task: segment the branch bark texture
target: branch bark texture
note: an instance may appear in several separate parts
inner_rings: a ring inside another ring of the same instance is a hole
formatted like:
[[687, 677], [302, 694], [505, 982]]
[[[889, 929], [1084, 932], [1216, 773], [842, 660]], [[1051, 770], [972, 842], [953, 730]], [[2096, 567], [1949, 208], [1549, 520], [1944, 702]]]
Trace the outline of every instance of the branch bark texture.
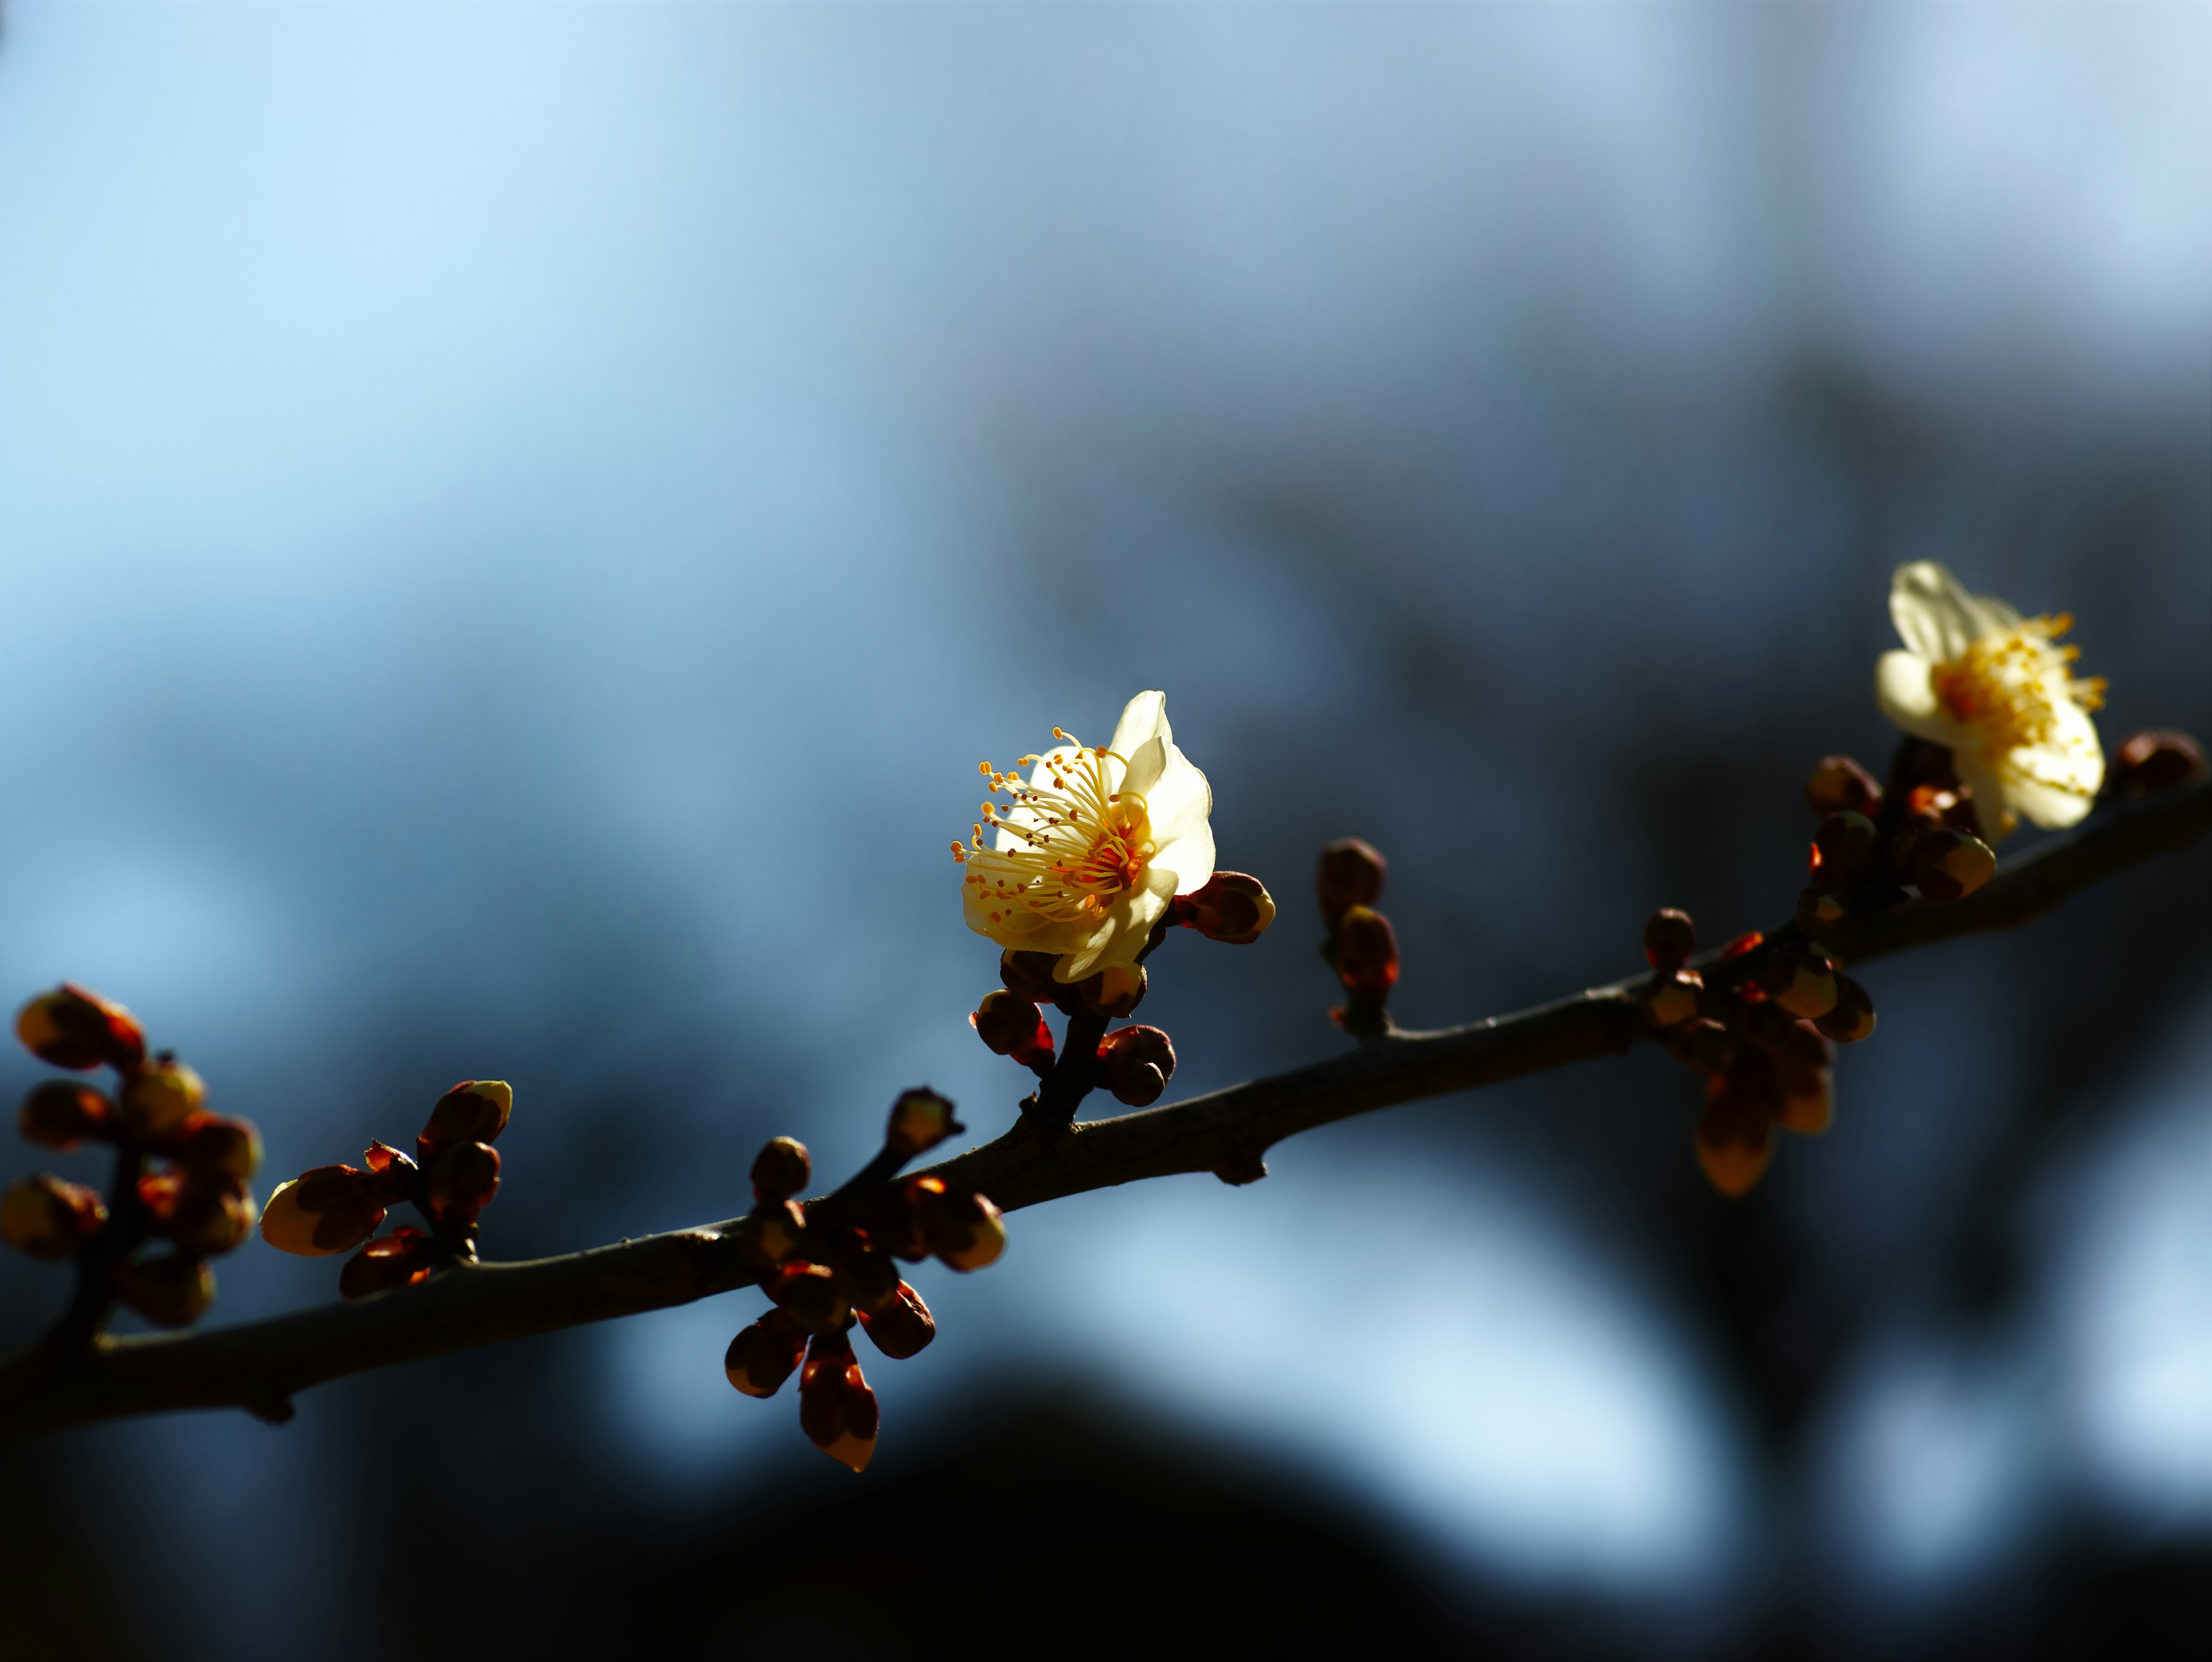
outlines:
[[[301, 1389], [356, 1373], [693, 1301], [757, 1282], [731, 1238], [735, 1219], [530, 1263], [459, 1264], [421, 1285], [251, 1324], [175, 1336], [100, 1339], [89, 1347], [42, 1342], [0, 1365], [0, 1437], [143, 1413], [229, 1406], [281, 1422]], [[934, 1167], [950, 1184], [980, 1190], [1008, 1210], [1128, 1182], [1186, 1172], [1251, 1172], [1273, 1143], [1334, 1120], [1626, 1050], [1644, 1031], [1636, 997], [1639, 975], [1505, 1016], [1431, 1032], [1395, 1032], [1328, 1061], [1143, 1111], [1055, 1129], [1026, 1118], [1001, 1137]], [[1850, 964], [2030, 921], [2079, 891], [2160, 854], [2184, 848], [2212, 830], [2212, 786], [2203, 783], [2152, 802], [2108, 807], [2087, 825], [2004, 865], [1982, 890], [1957, 903], [1915, 904], [1854, 922], [1825, 944]]]

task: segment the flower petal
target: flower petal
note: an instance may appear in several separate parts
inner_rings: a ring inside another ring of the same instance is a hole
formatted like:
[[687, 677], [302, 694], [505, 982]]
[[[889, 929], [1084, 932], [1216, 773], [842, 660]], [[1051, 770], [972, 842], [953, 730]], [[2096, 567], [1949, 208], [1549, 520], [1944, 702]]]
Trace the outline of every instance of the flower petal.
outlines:
[[1930, 560], [1901, 564], [1894, 572], [1890, 603], [1891, 614], [1900, 637], [1912, 652], [1933, 664], [1954, 661], [1984, 632], [1982, 616], [1975, 602], [1945, 567]]
[[1054, 978], [1066, 984], [1079, 981], [1099, 970], [1133, 963], [1143, 950], [1152, 928], [1166, 911], [1176, 883], [1176, 873], [1155, 865], [1146, 870], [1142, 886], [1121, 892], [1089, 939], [1081, 947], [1070, 950], [1054, 967]]
[[2051, 740], [2033, 746], [2020, 746], [2005, 758], [2001, 770], [2008, 802], [2038, 826], [2051, 830], [2076, 824], [2088, 813], [2103, 783], [2106, 763], [2091, 714], [2069, 698], [2061, 698], [2052, 709], [2057, 728]]
[[1152, 691], [1139, 693], [1128, 702], [1120, 717], [1108, 748], [1122, 758], [1133, 760], [1136, 752], [1154, 736], [1172, 743], [1172, 733], [1165, 714], [1164, 691]]
[[2007, 794], [2002, 776], [1984, 750], [1974, 745], [1954, 746], [1953, 755], [1954, 767], [1960, 781], [1972, 791], [1972, 802], [1984, 841], [1995, 847], [2017, 829], [2017, 819], [2007, 802]]
[[1878, 659], [1875, 689], [1878, 703], [1885, 716], [1905, 734], [1954, 747], [1977, 740], [1947, 715], [1933, 688], [1929, 661], [1914, 652], [1890, 650]]

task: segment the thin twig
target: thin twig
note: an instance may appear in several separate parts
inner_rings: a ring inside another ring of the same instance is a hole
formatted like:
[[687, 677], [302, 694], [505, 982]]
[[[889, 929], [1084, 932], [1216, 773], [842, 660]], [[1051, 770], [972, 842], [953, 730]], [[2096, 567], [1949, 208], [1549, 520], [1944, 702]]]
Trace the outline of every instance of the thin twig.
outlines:
[[[729, 1238], [737, 1220], [532, 1262], [456, 1265], [420, 1285], [260, 1322], [177, 1336], [100, 1340], [90, 1349], [40, 1344], [0, 1367], [0, 1436], [18, 1436], [71, 1424], [184, 1409], [238, 1407], [272, 1421], [289, 1417], [291, 1395], [316, 1383], [375, 1368], [690, 1302], [757, 1281]], [[1248, 1166], [1276, 1141], [1323, 1123], [1418, 1099], [1472, 1089], [1626, 1049], [1644, 1032], [1635, 994], [1638, 976], [1525, 1011], [1437, 1032], [1397, 1032], [1328, 1061], [1152, 1110], [1055, 1129], [1026, 1118], [994, 1141], [933, 1168], [951, 1184], [981, 1190], [1007, 1210], [1144, 1178]], [[2203, 784], [2149, 803], [2107, 807], [2090, 823], [2006, 864], [1979, 892], [1959, 903], [1913, 904], [1857, 922], [1827, 944], [1850, 963], [2029, 921], [2080, 890], [2212, 831], [2212, 787]]]

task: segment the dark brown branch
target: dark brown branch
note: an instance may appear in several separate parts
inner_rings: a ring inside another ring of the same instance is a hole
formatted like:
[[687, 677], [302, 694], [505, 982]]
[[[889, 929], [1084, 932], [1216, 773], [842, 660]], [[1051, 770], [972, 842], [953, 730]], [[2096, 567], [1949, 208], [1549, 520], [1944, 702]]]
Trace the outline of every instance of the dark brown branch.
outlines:
[[[313, 1384], [370, 1369], [693, 1301], [757, 1281], [727, 1236], [735, 1220], [532, 1263], [458, 1265], [420, 1286], [240, 1326], [170, 1336], [101, 1340], [89, 1350], [44, 1344], [0, 1367], [0, 1435], [21, 1435], [75, 1423], [180, 1409], [238, 1407], [274, 1421], [289, 1416], [290, 1395]], [[1249, 1166], [1273, 1143], [1321, 1124], [1411, 1100], [1474, 1088], [1627, 1049], [1643, 1032], [1632, 977], [1520, 1013], [1435, 1032], [1395, 1034], [1328, 1061], [1142, 1112], [1054, 1129], [1024, 1120], [996, 1141], [933, 1168], [954, 1184], [982, 1190], [1007, 1210], [1146, 1178]], [[1950, 904], [1917, 904], [1856, 923], [1833, 945], [1851, 963], [1972, 933], [2013, 927], [2040, 915], [2079, 890], [2212, 831], [2212, 789], [2203, 784], [2148, 804], [2110, 807], [2089, 824], [2009, 862], [1975, 896]]]

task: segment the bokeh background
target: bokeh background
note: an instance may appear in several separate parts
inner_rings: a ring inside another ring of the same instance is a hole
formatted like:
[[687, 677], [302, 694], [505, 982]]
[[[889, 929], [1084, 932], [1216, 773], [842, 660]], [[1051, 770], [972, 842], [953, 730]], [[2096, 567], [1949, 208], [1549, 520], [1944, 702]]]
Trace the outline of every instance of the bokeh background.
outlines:
[[[1390, 854], [1409, 1022], [1471, 1020], [1626, 972], [1649, 907], [1686, 904], [1714, 937], [1785, 913], [1801, 880], [1803, 774], [1824, 751], [1887, 754], [1869, 687], [1893, 563], [1930, 556], [2028, 610], [2074, 610], [2087, 667], [2112, 679], [2106, 734], [2212, 718], [2212, 15], [2200, 7], [13, 5], [0, 41], [0, 988], [81, 979], [127, 1001], [266, 1135], [269, 1181], [404, 1135], [456, 1077], [506, 1076], [519, 1094], [489, 1251], [528, 1257], [731, 1215], [761, 1139], [795, 1133], [833, 1172], [865, 1156], [896, 1090], [927, 1079], [993, 1135], [1024, 1087], [966, 1028], [995, 953], [961, 928], [947, 844], [973, 817], [976, 761], [1109, 728], [1126, 697], [1158, 685], [1214, 789], [1224, 862], [1267, 877], [1285, 916], [1253, 949], [1172, 942], [1146, 1009], [1178, 1042], [1177, 1095], [1335, 1051], [1305, 886], [1320, 843], [1358, 832]], [[1840, 1068], [1838, 1123], [1734, 1205], [1705, 1188], [1689, 1151], [1695, 1082], [1650, 1053], [1337, 1125], [1281, 1147], [1255, 1188], [1182, 1178], [1018, 1214], [999, 1268], [921, 1276], [942, 1334], [916, 1361], [872, 1367], [886, 1421], [877, 1464], [856, 1480], [720, 1374], [754, 1294], [319, 1388], [285, 1428], [204, 1415], [70, 1434], [0, 1456], [0, 1639], [10, 1657], [840, 1656], [1444, 1653], [1759, 1657], [2199, 1654], [2212, 1534], [2212, 892], [2203, 850], [2140, 869], [2015, 938], [1959, 943], [1869, 968], [1881, 1032]], [[220, 1266], [222, 1323], [331, 1298], [335, 1269], [251, 1245]], [[29, 1339], [64, 1293], [59, 1271], [0, 1269], [0, 1342]]]

